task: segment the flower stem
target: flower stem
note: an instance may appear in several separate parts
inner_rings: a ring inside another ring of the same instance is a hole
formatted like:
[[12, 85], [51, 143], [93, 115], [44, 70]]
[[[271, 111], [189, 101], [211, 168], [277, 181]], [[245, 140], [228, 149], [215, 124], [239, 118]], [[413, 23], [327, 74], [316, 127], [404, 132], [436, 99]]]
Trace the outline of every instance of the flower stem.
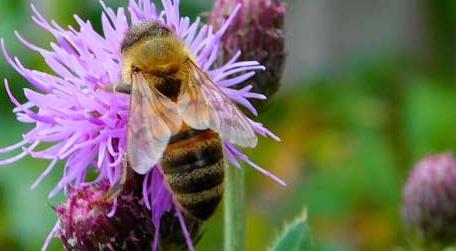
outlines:
[[224, 251], [241, 251], [245, 250], [245, 172], [244, 168], [237, 169], [239, 168], [228, 167], [226, 172], [225, 193], [225, 206], [224, 210], [225, 218], [225, 236]]

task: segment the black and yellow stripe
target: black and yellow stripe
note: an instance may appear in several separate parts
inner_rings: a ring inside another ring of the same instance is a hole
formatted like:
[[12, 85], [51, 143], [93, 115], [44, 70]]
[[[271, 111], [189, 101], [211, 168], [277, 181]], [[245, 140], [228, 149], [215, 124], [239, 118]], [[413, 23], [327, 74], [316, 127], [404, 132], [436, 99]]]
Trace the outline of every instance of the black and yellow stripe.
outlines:
[[167, 182], [174, 193], [175, 198], [179, 203], [186, 213], [201, 220], [206, 220], [212, 215], [223, 196], [223, 185], [225, 164], [223, 156], [223, 150], [220, 138], [217, 133], [211, 130], [195, 130], [185, 126], [179, 133], [172, 137], [163, 157], [161, 162]]

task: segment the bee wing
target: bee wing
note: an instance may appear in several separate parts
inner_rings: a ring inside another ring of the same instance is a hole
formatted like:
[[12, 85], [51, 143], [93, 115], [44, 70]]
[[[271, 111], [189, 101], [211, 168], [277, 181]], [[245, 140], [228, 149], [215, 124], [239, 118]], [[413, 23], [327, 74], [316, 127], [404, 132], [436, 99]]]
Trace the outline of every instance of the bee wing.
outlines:
[[180, 94], [178, 98], [178, 106], [182, 119], [191, 127], [199, 130], [210, 128], [218, 132], [222, 138], [226, 139], [232, 143], [244, 147], [254, 147], [257, 143], [257, 137], [247, 118], [239, 109], [210, 78], [207, 74], [202, 71], [193, 61], [189, 60], [187, 61], [189, 71], [187, 81], [182, 83]]
[[135, 73], [132, 77], [132, 88], [129, 112], [127, 139], [127, 158], [132, 168], [139, 174], [145, 174], [159, 161], [168, 144], [170, 137], [179, 131], [182, 121], [179, 115], [176, 104], [152, 87], [150, 87], [148, 82], [143, 75], [139, 73]]

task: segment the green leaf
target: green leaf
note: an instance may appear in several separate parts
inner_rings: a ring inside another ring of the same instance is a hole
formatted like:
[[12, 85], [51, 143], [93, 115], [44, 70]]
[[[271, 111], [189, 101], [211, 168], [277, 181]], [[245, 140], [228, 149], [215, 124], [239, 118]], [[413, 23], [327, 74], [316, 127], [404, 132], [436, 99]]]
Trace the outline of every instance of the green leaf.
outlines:
[[299, 217], [289, 224], [287, 224], [282, 232], [274, 244], [268, 251], [306, 251], [311, 250], [311, 238], [310, 229], [307, 223], [307, 210], [304, 210], [302, 214]]

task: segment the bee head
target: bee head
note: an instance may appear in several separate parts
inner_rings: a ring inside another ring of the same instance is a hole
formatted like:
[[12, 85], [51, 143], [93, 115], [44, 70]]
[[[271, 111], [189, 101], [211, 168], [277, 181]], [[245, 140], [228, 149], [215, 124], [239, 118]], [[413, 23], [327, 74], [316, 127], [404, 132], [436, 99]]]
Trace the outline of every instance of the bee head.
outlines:
[[121, 52], [122, 50], [124, 68], [126, 68], [130, 71], [140, 71], [147, 74], [160, 75], [169, 75], [178, 71], [179, 66], [185, 59], [185, 53], [183, 42], [177, 38], [171, 29], [162, 24], [155, 22], [148, 22], [133, 27], [127, 32], [125, 38], [122, 43]]

